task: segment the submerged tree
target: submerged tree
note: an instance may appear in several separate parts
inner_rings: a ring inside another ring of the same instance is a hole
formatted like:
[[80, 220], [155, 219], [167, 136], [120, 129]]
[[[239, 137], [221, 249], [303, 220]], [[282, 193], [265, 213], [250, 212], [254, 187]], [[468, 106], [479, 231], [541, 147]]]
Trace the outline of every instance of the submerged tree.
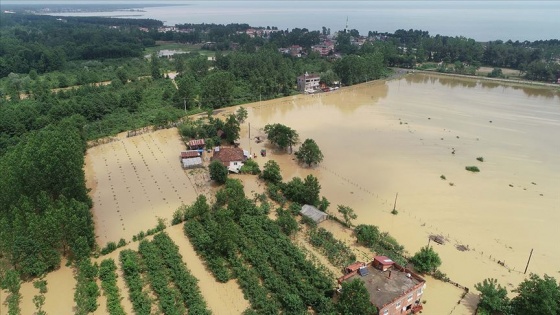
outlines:
[[425, 246], [420, 249], [420, 251], [415, 254], [410, 260], [413, 264], [416, 270], [422, 273], [426, 273], [433, 272], [441, 265], [441, 260], [438, 254], [430, 247]]
[[338, 212], [342, 214], [345, 222], [346, 226], [351, 227], [352, 225], [351, 221], [356, 219], [358, 217], [357, 216], [354, 212], [354, 211], [351, 207], [340, 205], [338, 205]]
[[316, 143], [313, 139], [306, 139], [303, 143], [300, 148], [295, 154], [299, 162], [302, 163], [308, 164], [308, 166], [319, 163], [323, 160], [323, 155], [321, 151]]
[[225, 166], [219, 161], [215, 160], [211, 162], [209, 166], [210, 178], [220, 184], [224, 184], [226, 182], [228, 174], [228, 170], [226, 166]]
[[299, 136], [297, 132], [289, 127], [281, 124], [268, 124], [263, 128], [270, 142], [276, 145], [281, 149], [285, 150], [289, 147], [291, 152], [293, 145], [297, 144], [299, 140]]
[[475, 288], [480, 292], [480, 298], [478, 306], [480, 310], [484, 310], [490, 314], [501, 313], [506, 313], [508, 309], [509, 304], [509, 300], [507, 296], [507, 290], [503, 287], [498, 284], [496, 279], [488, 278], [489, 279], [484, 279], [482, 283], [475, 284]]

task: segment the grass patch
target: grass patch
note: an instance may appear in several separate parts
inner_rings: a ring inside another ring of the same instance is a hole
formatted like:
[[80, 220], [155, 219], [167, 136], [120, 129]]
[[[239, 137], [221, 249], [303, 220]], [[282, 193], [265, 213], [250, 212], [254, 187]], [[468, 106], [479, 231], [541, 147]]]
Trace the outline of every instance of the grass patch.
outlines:
[[476, 166], [467, 166], [464, 168], [468, 171], [473, 172], [480, 172], [480, 169]]

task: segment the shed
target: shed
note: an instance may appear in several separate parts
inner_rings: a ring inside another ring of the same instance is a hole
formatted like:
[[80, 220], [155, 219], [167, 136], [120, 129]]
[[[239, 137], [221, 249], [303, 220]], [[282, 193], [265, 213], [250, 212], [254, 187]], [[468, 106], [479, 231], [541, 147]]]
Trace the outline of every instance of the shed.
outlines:
[[392, 267], [394, 263], [391, 259], [386, 256], [375, 256], [372, 264], [373, 264], [374, 267], [380, 270], [385, 271]]
[[194, 158], [190, 158], [182, 159], [182, 162], [183, 168], [190, 168], [201, 167], [203, 164], [202, 160], [200, 157], [196, 157]]
[[317, 223], [319, 223], [327, 219], [328, 215], [326, 213], [319, 210], [313, 206], [309, 205], [303, 205], [300, 214], [307, 217], [311, 219]]
[[200, 153], [198, 150], [190, 150], [186, 151], [182, 151], [181, 154], [181, 159], [185, 159], [192, 158], [200, 157], [201, 154]]
[[186, 144], [188, 145], [190, 149], [203, 149], [205, 146], [205, 140], [203, 139], [193, 139], [195, 140], [191, 140]]

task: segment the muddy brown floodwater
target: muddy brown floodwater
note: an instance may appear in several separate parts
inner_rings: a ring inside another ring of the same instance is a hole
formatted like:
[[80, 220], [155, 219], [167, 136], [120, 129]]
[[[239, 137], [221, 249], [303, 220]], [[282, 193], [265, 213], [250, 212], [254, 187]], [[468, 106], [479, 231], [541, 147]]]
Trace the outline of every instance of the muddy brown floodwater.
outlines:
[[[412, 74], [403, 78], [387, 82], [374, 82], [329, 93], [293, 97], [245, 105], [249, 110], [249, 117], [244, 125], [241, 144], [255, 153], [266, 147], [273, 154], [256, 160], [262, 165], [269, 158], [279, 161], [285, 179], [313, 174], [319, 178], [323, 193], [331, 203], [330, 211], [334, 211], [339, 204], [351, 206], [358, 215], [357, 223], [374, 224], [394, 235], [412, 255], [428, 242], [429, 235], [441, 235], [448, 241], [443, 245], [432, 244], [443, 260], [442, 270], [454, 281], [474, 290], [474, 284], [488, 277], [496, 278], [510, 290], [526, 277], [523, 273], [530, 251], [535, 249], [527, 273], [547, 274], [558, 278], [560, 274], [557, 223], [560, 219], [560, 97], [558, 92], [528, 87], [503, 86], [492, 82], [417, 74]], [[283, 123], [298, 131], [301, 139], [312, 138], [318, 143], [325, 157], [324, 161], [315, 169], [306, 169], [296, 165], [292, 155], [276, 152], [269, 146], [249, 141], [248, 126], [252, 137], [262, 134], [262, 128], [268, 123]], [[477, 166], [481, 171], [475, 174], [465, 170], [465, 166]], [[397, 215], [391, 214], [397, 192]], [[429, 302], [437, 303], [438, 295], [434, 294]], [[462, 244], [468, 251], [456, 250]]]
[[[450, 285], [428, 278], [425, 311], [430, 314], [472, 314], [476, 305], [474, 284], [488, 277], [495, 278], [510, 291], [526, 277], [523, 273], [530, 250], [535, 249], [527, 273], [548, 274], [559, 279], [560, 265], [557, 225], [560, 219], [560, 95], [553, 90], [506, 86], [493, 82], [415, 74], [387, 82], [377, 81], [318, 95], [302, 95], [243, 105], [250, 111], [241, 131], [241, 147], [257, 154], [257, 162], [262, 166], [269, 158], [279, 162], [285, 181], [294, 176], [315, 175], [321, 183], [322, 193], [331, 202], [330, 211], [334, 214], [337, 205], [349, 205], [359, 215], [355, 223], [373, 224], [390, 233], [412, 254], [427, 244], [430, 235], [439, 235], [447, 241], [443, 245], [431, 244], [443, 260], [442, 270], [454, 281], [471, 289], [473, 293], [457, 306], [462, 291]], [[139, 231], [154, 227], [159, 216], [168, 220], [179, 205], [192, 203], [198, 193], [213, 194], [206, 175], [198, 171], [182, 171], [178, 155], [184, 148], [175, 128], [129, 138], [122, 134], [116, 137], [116, 141], [89, 149], [86, 158], [86, 179], [94, 205], [93, 212], [100, 246], [123, 237], [128, 241]], [[201, 291], [216, 313], [240, 314], [248, 305], [236, 283], [218, 284], [206, 270], [178, 226], [167, 230], [178, 244], [187, 265], [200, 281]], [[263, 135], [262, 128], [269, 123], [283, 123], [297, 130], [302, 141], [310, 137], [317, 142], [326, 158], [317, 168], [298, 167], [291, 154], [278, 152], [266, 142], [256, 143], [254, 137]], [[71, 268], [63, 267], [47, 275], [48, 287], [44, 309], [50, 314], [72, 314], [74, 281]], [[22, 312], [28, 315], [34, 311], [32, 300], [37, 291], [29, 282], [22, 284]], [[349, 244], [354, 241], [350, 232], [331, 222], [326, 222], [324, 227]], [[259, 193], [264, 187], [246, 175], [240, 175], [248, 194]], [[120, 277], [118, 283], [125, 301], [129, 297]], [[465, 166], [478, 166], [480, 173], [472, 173], [465, 170]], [[396, 192], [398, 215], [392, 215]], [[224, 116], [237, 108], [229, 108], [217, 115]], [[267, 157], [259, 156], [260, 149], [267, 149]], [[105, 314], [105, 306], [101, 305], [96, 314]], [[1, 306], [0, 314], [7, 314], [7, 307]], [[123, 301], [125, 308], [130, 311], [130, 302]], [[124, 247], [137, 249], [136, 243]], [[107, 257], [117, 257], [117, 251]]]

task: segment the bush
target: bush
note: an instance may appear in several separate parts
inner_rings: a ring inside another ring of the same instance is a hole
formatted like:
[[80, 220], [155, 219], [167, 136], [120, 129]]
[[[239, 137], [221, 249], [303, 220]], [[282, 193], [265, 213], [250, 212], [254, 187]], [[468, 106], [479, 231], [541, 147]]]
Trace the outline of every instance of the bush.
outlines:
[[484, 158], [482, 157], [478, 157], [475, 159], [481, 162], [484, 162]]
[[446, 176], [444, 175], [442, 175], [441, 174], [440, 179], [445, 180], [446, 180]]
[[422, 247], [420, 251], [415, 254], [410, 260], [413, 264], [416, 270], [422, 273], [426, 273], [435, 272], [441, 264], [441, 260], [438, 254], [434, 251], [432, 247], [426, 247]]
[[216, 160], [215, 160], [211, 162], [209, 166], [210, 178], [215, 181], [219, 184], [223, 184], [226, 182], [228, 175], [228, 170], [226, 166], [225, 166], [220, 162]]
[[244, 165], [240, 168], [240, 172], [244, 174], [246, 174], [257, 175], [261, 173], [261, 171], [258, 164], [255, 160], [251, 159], [249, 159], [245, 161]]
[[473, 172], [480, 172], [479, 168], [475, 166], [467, 166], [464, 168], [468, 171]]

